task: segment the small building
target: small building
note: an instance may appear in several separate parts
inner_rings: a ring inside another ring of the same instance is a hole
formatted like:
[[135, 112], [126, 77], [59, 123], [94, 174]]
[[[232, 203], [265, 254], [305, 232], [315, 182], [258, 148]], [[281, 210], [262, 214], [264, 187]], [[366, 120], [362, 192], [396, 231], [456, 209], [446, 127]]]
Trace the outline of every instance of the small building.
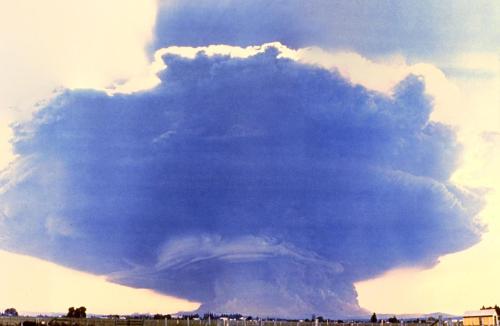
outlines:
[[497, 314], [495, 309], [486, 309], [482, 310], [474, 311], [469, 311], [465, 313], [463, 320], [463, 326], [499, 326], [499, 318]]

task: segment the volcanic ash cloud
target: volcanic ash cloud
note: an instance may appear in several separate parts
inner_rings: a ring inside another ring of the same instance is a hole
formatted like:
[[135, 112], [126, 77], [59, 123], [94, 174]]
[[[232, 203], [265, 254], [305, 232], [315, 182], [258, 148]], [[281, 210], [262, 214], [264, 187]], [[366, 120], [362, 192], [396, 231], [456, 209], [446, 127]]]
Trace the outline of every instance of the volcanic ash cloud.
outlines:
[[159, 76], [162, 81], [156, 88], [127, 95], [110, 96], [94, 90], [65, 91], [37, 113], [31, 121], [16, 126], [14, 144], [18, 159], [0, 176], [1, 248], [40, 257], [92, 273], [107, 274], [118, 283], [152, 289], [203, 303], [199, 311], [230, 312], [259, 315], [307, 316], [311, 313], [340, 316], [361, 314], [353, 282], [375, 276], [396, 266], [430, 266], [438, 256], [466, 248], [479, 240], [481, 227], [473, 221], [481, 202], [474, 193], [457, 187], [448, 181], [457, 165], [460, 147], [450, 127], [428, 120], [433, 107], [420, 78], [410, 75], [396, 86], [392, 97], [352, 84], [337, 73], [281, 57], [279, 49], [271, 47], [266, 51], [243, 58], [199, 53], [194, 59], [171, 55], [164, 56], [167, 67]]

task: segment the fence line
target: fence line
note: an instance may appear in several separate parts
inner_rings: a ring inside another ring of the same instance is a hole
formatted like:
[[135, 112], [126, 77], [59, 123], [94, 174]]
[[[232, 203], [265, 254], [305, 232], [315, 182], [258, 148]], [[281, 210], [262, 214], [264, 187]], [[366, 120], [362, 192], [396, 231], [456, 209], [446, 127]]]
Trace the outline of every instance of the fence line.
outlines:
[[[339, 323], [331, 321], [318, 322], [310, 321], [289, 321], [267, 320], [228, 320], [218, 319], [214, 320], [200, 319], [188, 320], [182, 319], [123, 319], [101, 318], [55, 318], [45, 317], [41, 318], [33, 317], [0, 317], [0, 326], [378, 326], [382, 325], [387, 326], [420, 326], [431, 323], [408, 323], [404, 322], [396, 324], [385, 323], [363, 323], [357, 322], [343, 323]], [[450, 326], [463, 326], [462, 321], [456, 322], [443, 322], [443, 325]]]

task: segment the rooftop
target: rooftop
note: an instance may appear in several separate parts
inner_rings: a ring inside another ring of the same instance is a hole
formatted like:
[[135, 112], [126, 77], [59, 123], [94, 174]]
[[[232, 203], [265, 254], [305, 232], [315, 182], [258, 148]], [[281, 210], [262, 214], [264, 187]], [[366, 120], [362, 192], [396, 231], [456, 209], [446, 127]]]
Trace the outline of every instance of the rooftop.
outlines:
[[497, 316], [496, 310], [494, 309], [486, 309], [482, 310], [472, 311], [467, 311], [464, 315], [464, 317], [473, 317], [492, 316]]

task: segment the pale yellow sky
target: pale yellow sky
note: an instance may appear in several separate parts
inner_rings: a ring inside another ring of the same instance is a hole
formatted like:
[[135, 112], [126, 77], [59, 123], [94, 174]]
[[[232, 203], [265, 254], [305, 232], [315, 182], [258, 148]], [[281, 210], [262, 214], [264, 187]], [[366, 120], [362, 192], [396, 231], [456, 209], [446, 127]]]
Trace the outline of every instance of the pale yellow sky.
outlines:
[[0, 271], [0, 279], [4, 281], [0, 285], [0, 307], [16, 307], [19, 312], [57, 312], [62, 313], [66, 312], [69, 306], [86, 306], [88, 312], [95, 314], [161, 313], [175, 313], [179, 311], [190, 311], [199, 308], [198, 303], [163, 295], [146, 289], [136, 289], [108, 282], [104, 276], [97, 276], [62, 267], [36, 258], [15, 254], [0, 250], [0, 259], [3, 267]]
[[153, 32], [158, 4], [156, 0], [137, 1], [133, 0], [49, 0], [39, 1], [35, 0], [17, 1], [0, 0], [0, 39], [2, 44], [0, 54], [0, 88], [2, 92], [0, 98], [0, 167], [5, 166], [12, 158], [8, 138], [10, 131], [5, 127], [8, 123], [21, 118], [27, 118], [33, 110], [33, 105], [43, 99], [50, 97], [54, 89], [62, 87], [77, 88], [103, 88], [115, 81], [129, 78], [142, 73], [150, 64], [145, 48], [153, 38]]
[[[431, 269], [423, 270], [416, 268], [403, 268], [392, 270], [377, 278], [357, 283], [356, 287], [361, 305], [373, 311], [381, 313], [416, 313], [443, 312], [459, 314], [485, 306], [500, 304], [500, 285], [496, 280], [500, 272], [500, 216], [500, 121], [500, 77], [498, 57], [497, 61], [488, 65], [497, 77], [481, 80], [452, 80], [459, 87], [460, 95], [459, 105], [444, 112], [437, 112], [438, 119], [459, 127], [459, 137], [464, 146], [464, 155], [462, 164], [453, 177], [453, 181], [461, 185], [487, 189], [485, 208], [478, 217], [488, 225], [488, 232], [480, 243], [464, 251], [441, 257], [440, 263]], [[484, 62], [477, 62], [477, 65], [484, 65]], [[467, 64], [473, 65], [474, 61]]]

